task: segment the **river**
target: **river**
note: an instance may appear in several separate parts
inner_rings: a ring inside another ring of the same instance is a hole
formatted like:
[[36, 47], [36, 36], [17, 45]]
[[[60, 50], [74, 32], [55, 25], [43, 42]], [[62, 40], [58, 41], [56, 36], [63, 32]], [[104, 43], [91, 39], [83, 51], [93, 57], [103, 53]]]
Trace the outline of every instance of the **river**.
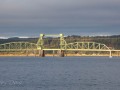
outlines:
[[0, 57], [0, 90], [120, 90], [120, 58], [118, 57], [108, 58], [110, 57], [43, 57], [45, 58], [39, 57]]

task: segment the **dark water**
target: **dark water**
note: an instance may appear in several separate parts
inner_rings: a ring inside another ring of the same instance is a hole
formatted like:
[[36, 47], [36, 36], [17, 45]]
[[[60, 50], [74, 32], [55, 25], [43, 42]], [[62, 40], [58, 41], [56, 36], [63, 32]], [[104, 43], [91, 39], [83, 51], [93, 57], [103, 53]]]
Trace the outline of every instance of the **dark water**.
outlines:
[[43, 58], [35, 57], [0, 57], [0, 90], [120, 90], [120, 58], [118, 57], [108, 58], [110, 57], [63, 57], [65, 58], [58, 57], [47, 57]]

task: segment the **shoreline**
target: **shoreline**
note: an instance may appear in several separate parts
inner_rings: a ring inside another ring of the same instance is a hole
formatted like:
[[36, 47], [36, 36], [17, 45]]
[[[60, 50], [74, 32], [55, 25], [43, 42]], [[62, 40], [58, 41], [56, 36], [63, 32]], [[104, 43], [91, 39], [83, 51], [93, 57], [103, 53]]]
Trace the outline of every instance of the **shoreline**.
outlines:
[[[29, 55], [23, 54], [0, 54], [0, 57], [41, 57], [37, 54], [38, 55], [32, 54], [27, 54]], [[102, 55], [104, 54], [98, 55], [87, 55], [83, 54], [85, 55], [75, 54], [68, 54], [63, 57], [69, 57], [73, 56], [74, 58], [74, 56], [79, 57], [85, 57], [83, 56], [89, 57], [87, 56], [96, 57], [102, 57], [109, 56], [107, 57], [111, 56], [107, 54]], [[61, 57], [56, 54], [52, 55], [54, 54], [46, 54], [45, 57], [49, 56], [50, 57]], [[120, 55], [111, 55], [115, 57], [120, 57]]]

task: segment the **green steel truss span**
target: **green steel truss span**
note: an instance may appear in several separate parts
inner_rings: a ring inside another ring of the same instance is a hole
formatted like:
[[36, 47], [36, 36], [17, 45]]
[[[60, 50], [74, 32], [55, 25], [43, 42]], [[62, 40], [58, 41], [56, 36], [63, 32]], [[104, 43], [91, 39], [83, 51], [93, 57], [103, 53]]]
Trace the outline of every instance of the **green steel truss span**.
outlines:
[[[55, 49], [49, 49], [43, 48], [43, 47], [42, 45], [42, 50], [61, 50], [59, 49], [66, 50], [74, 50], [72, 51], [77, 50], [85, 50], [88, 51], [86, 50], [91, 51], [89, 50], [94, 51], [98, 51], [96, 50], [100, 51], [98, 50], [105, 51], [109, 51], [110, 50], [109, 47], [108, 47], [104, 44], [93, 42], [73, 42], [75, 43], [61, 44], [63, 45], [59, 48]], [[33, 43], [25, 42], [12, 42], [8, 43], [0, 44], [0, 51], [17, 51], [32, 50], [41, 50], [41, 47], [37, 48], [38, 47], [37, 44]]]
[[10, 51], [20, 51], [29, 50], [33, 50], [37, 49], [37, 45], [35, 43], [23, 42], [12, 42], [8, 43], [0, 44], [0, 51], [7, 51], [5, 52]]
[[[79, 42], [67, 43], [64, 38], [64, 35], [63, 34], [51, 35], [40, 34], [40, 36], [38, 40], [37, 44], [28, 42], [12, 42], [8, 43], [0, 44], [0, 52], [5, 51], [3, 52], [7, 51], [5, 52], [10, 51], [17, 51], [32, 50], [72, 50], [70, 51], [74, 50], [72, 51], [76, 50], [80, 50], [83, 51], [81, 50], [85, 51], [83, 50], [88, 51], [111, 51], [111, 49], [104, 44], [93, 42]], [[51, 36], [60, 37], [60, 38], [59, 42], [60, 40], [59, 48], [51, 48], [53, 49], [49, 48], [44, 48], [44, 37], [46, 36]]]
[[65, 49], [75, 49], [88, 50], [110, 50], [109, 47], [108, 47], [104, 44], [93, 42], [73, 42], [75, 43], [70, 43], [64, 46]]

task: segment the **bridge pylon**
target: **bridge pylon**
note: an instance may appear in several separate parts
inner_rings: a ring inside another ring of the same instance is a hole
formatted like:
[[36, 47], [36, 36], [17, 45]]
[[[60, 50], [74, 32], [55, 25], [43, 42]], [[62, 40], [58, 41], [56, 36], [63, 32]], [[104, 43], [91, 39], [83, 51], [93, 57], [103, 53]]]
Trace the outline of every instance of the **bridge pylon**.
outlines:
[[[38, 55], [43, 57], [44, 55], [45, 57], [44, 49], [47, 49], [45, 48], [44, 47], [44, 38], [45, 36], [56, 37], [60, 37], [60, 39], [59, 48], [56, 49], [60, 50], [57, 52], [59, 52], [59, 56], [64, 57], [63, 53], [64, 55], [64, 51], [66, 48], [66, 41], [64, 39], [64, 34], [48, 35], [49, 34], [40, 34], [40, 36], [37, 43], [37, 51], [38, 49], [40, 54]], [[42, 53], [42, 54], [41, 55], [41, 53]]]
[[64, 38], [64, 34], [60, 34], [60, 49], [63, 50], [61, 49], [66, 49], [66, 42]]
[[44, 34], [40, 34], [40, 36], [37, 43], [37, 49], [42, 50], [44, 45], [44, 39], [43, 41]]

